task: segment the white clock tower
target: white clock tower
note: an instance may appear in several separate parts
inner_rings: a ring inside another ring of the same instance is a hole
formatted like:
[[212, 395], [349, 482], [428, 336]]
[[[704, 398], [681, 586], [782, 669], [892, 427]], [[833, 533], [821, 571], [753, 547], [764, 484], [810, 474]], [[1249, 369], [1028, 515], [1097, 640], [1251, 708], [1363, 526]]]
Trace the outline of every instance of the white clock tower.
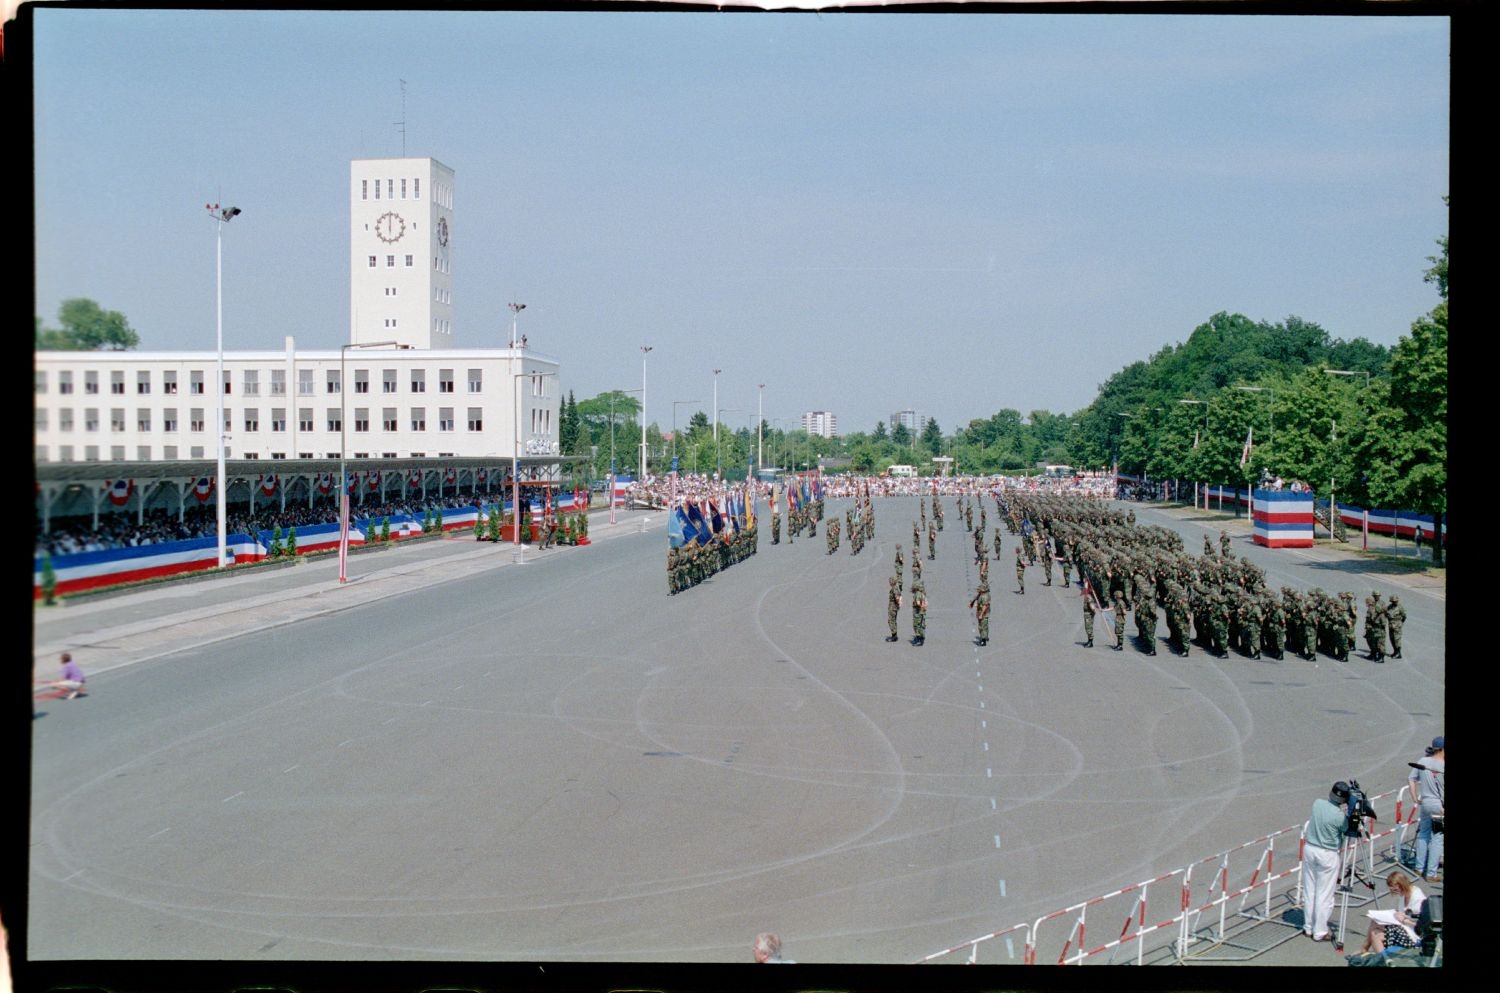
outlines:
[[350, 233], [351, 345], [391, 340], [416, 349], [445, 349], [453, 346], [452, 312], [453, 170], [433, 158], [358, 159], [351, 162]]

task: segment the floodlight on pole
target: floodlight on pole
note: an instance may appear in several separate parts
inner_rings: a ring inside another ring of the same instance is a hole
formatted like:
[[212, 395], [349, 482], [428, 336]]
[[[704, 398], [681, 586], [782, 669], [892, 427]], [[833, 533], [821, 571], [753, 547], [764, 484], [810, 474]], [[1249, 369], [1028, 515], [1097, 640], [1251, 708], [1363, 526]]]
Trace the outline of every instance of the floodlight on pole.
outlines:
[[518, 342], [518, 337], [517, 333], [519, 312], [526, 308], [527, 304], [511, 302], [506, 306], [513, 311], [512, 335], [511, 333], [510, 347], [515, 348]]
[[222, 303], [222, 231], [225, 224], [242, 212], [238, 207], [221, 207], [219, 203], [205, 204], [205, 208], [216, 223], [216, 347], [217, 355], [216, 414], [217, 453], [216, 508], [217, 566], [222, 569], [227, 563], [226, 508], [226, 428], [224, 424], [224, 365]]

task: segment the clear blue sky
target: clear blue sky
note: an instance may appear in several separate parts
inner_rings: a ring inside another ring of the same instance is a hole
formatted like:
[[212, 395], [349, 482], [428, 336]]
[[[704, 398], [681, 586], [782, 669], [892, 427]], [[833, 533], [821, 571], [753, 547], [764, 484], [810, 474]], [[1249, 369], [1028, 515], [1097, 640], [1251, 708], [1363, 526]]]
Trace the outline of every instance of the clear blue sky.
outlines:
[[1295, 313], [1339, 336], [1391, 344], [1438, 299], [1421, 274], [1447, 226], [1449, 23], [1443, 18], [601, 13], [246, 12], [46, 9], [36, 12], [37, 312], [54, 325], [60, 300], [83, 295], [126, 314], [148, 350], [214, 347], [214, 228], [202, 205], [217, 199], [245, 210], [224, 233], [226, 348], [334, 347], [348, 340], [348, 160], [402, 154], [400, 81], [406, 80], [406, 154], [433, 156], [455, 169], [455, 341], [460, 346], [497, 346], [508, 338], [510, 300], [528, 304], [521, 324], [533, 347], [562, 359], [563, 385], [580, 397], [641, 384], [640, 345], [650, 343], [648, 417], [669, 429], [674, 398], [710, 410], [715, 366], [727, 424], [744, 425], [764, 381], [767, 419], [825, 408], [850, 432], [911, 406], [948, 431], [1004, 407], [1076, 412], [1115, 370], [1177, 342], [1221, 309], [1275, 322]]

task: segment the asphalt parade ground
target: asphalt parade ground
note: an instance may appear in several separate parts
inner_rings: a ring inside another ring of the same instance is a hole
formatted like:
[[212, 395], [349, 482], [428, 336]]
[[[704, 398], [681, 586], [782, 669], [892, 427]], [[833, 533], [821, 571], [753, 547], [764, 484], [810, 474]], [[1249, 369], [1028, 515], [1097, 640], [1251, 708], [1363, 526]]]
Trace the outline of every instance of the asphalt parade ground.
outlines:
[[[909, 607], [897, 643], [886, 643], [886, 590], [896, 544], [910, 542], [916, 498], [876, 500], [877, 537], [859, 555], [827, 554], [823, 533], [772, 546], [764, 515], [759, 553], [678, 596], [666, 595], [664, 514], [631, 512], [612, 527], [595, 514], [591, 546], [524, 553], [457, 535], [353, 556], [342, 588], [334, 556], [37, 609], [33, 645], [39, 679], [70, 649], [89, 675], [86, 698], [36, 701], [32, 778], [29, 951], [32, 960], [96, 959], [746, 962], [756, 932], [779, 931], [787, 954], [802, 963], [902, 963], [1141, 880], [1302, 820], [1335, 779], [1358, 778], [1370, 793], [1398, 789], [1425, 742], [1444, 729], [1444, 581], [1334, 548], [1268, 550], [1252, 545], [1247, 521], [1191, 508], [1135, 506], [1138, 520], [1180, 530], [1190, 555], [1227, 526], [1236, 552], [1265, 568], [1270, 586], [1400, 594], [1408, 613], [1403, 660], [1245, 659], [1109, 648], [1103, 623], [1085, 649], [1078, 592], [1029, 568], [1024, 596], [1014, 592], [1014, 536], [989, 568], [994, 605], [989, 645], [975, 645], [973, 542], [946, 497], [947, 526], [922, 574], [931, 604], [925, 646], [912, 646]], [[1333, 951], [1298, 940], [1292, 961], [1315, 964]], [[1021, 946], [994, 942], [986, 962], [1020, 961]], [[829, 500], [826, 515], [842, 517], [849, 501]]]

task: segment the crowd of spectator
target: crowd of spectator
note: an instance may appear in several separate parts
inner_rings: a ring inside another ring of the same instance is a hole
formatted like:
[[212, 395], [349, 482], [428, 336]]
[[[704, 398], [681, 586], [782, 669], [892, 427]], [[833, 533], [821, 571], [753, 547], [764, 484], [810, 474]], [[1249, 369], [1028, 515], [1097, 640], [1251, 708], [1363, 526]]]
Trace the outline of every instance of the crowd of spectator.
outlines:
[[[90, 516], [52, 517], [45, 530], [39, 517], [36, 524], [35, 554], [55, 556], [84, 552], [136, 547], [217, 536], [216, 509], [209, 504], [185, 509], [180, 519], [175, 511], [162, 508], [148, 509], [142, 518], [133, 510], [101, 514], [96, 528]], [[288, 505], [284, 510], [273, 504], [260, 504], [253, 513], [231, 510], [226, 515], [226, 534], [253, 533], [339, 522], [336, 499], [320, 498], [312, 507]], [[378, 520], [403, 514], [423, 517], [430, 511], [456, 509], [510, 499], [512, 491], [496, 487], [493, 491], [379, 503], [353, 504], [350, 516], [356, 520], [370, 518]], [[544, 487], [522, 486], [522, 501], [541, 505]]]

